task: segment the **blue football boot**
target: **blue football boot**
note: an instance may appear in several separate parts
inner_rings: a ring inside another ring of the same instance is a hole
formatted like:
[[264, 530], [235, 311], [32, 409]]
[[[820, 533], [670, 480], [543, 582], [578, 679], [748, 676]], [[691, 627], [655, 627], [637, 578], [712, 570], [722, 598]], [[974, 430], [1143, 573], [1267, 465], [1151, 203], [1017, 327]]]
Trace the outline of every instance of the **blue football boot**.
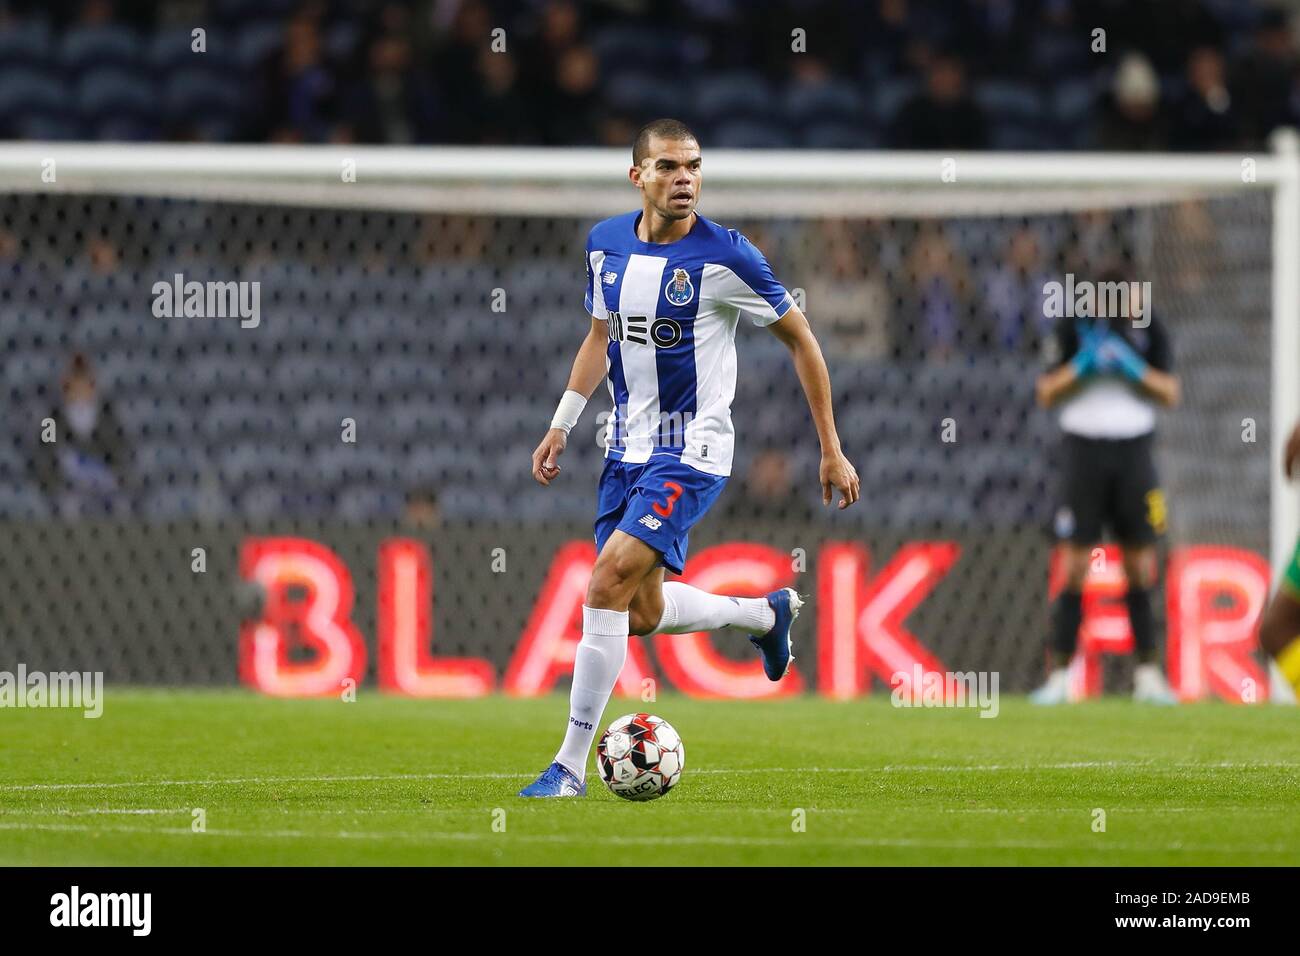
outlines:
[[750, 636], [750, 640], [758, 649], [761, 655], [766, 675], [771, 681], [778, 681], [784, 677], [794, 659], [791, 650], [791, 627], [803, 603], [795, 589], [787, 587], [769, 593], [765, 597], [775, 614], [775, 623], [771, 630], [760, 636]]
[[585, 783], [560, 763], [554, 761], [533, 783], [519, 792], [519, 797], [582, 797], [586, 795]]

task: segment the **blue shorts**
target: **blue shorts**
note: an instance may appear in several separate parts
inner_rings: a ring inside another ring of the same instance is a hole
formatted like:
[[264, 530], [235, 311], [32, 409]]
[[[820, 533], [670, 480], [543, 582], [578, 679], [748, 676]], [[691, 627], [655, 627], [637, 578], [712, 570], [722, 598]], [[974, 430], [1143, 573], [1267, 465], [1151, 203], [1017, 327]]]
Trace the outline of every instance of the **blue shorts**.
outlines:
[[628, 464], [612, 458], [606, 460], [599, 482], [595, 539], [598, 553], [616, 528], [639, 539], [660, 553], [664, 567], [676, 574], [683, 573], [689, 541], [689, 532], [718, 497], [727, 481], [727, 477], [706, 474], [665, 455], [641, 464]]

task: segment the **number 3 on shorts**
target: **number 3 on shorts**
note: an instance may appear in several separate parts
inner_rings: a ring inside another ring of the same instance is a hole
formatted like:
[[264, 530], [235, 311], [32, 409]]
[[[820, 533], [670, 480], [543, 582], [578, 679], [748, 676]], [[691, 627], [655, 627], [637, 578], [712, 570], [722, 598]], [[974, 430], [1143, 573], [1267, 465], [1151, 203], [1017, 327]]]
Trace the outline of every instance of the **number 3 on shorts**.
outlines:
[[1166, 504], [1162, 489], [1153, 489], [1145, 495], [1147, 507], [1147, 522], [1157, 534], [1164, 534], [1167, 517]]
[[651, 507], [655, 513], [665, 518], [669, 517], [672, 513], [676, 502], [683, 492], [682, 486], [676, 482], [666, 481], [663, 486], [669, 492], [665, 506], [655, 502]]

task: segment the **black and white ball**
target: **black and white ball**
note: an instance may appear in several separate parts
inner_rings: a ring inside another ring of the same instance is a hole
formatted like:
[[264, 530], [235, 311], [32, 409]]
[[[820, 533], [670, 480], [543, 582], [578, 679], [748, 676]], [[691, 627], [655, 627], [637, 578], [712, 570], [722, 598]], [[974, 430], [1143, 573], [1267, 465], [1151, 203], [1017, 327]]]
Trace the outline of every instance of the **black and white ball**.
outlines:
[[601, 778], [613, 793], [626, 799], [640, 801], [656, 799], [669, 791], [680, 779], [685, 763], [684, 745], [678, 732], [664, 719], [650, 714], [638, 713], [623, 716], [612, 722], [602, 736], [597, 746], [597, 762]]

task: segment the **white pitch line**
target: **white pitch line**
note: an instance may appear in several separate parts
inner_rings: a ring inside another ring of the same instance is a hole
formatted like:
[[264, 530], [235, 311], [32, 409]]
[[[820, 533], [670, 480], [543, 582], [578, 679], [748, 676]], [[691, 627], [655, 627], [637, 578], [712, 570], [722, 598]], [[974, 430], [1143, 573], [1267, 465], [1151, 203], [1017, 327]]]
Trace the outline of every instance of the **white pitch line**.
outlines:
[[[456, 815], [479, 816], [494, 808], [482, 807], [422, 807], [342, 809], [344, 808], [266, 807], [240, 810], [242, 815], [275, 814], [287, 817], [340, 816], [416, 816], [422, 818], [438, 815]], [[120, 815], [190, 815], [193, 808], [72, 809], [68, 808], [0, 808], [0, 816], [17, 817]], [[1106, 807], [1108, 813], [1154, 814], [1175, 813], [1293, 814], [1295, 809], [1288, 807], [1241, 806], [1213, 805], [1198, 807]], [[1023, 815], [1052, 814], [1090, 814], [1093, 807], [994, 808], [922, 807], [924, 813]], [[898, 811], [914, 811], [918, 808], [883, 808], [875, 806], [868, 808], [836, 807], [803, 807], [809, 815], [868, 815], [876, 817]], [[783, 808], [761, 807], [691, 806], [691, 812], [698, 814], [718, 813], [733, 816], [740, 813], [771, 815], [784, 819], [786, 812]], [[595, 807], [618, 810], [623, 804], [609, 803]]]
[[26, 808], [0, 808], [0, 815], [23, 816], [57, 815], [64, 816], [105, 815], [167, 815], [190, 814], [191, 808], [133, 808], [111, 809], [107, 808], [77, 809], [60, 808], [56, 809]]
[[[691, 770], [691, 774], [728, 775], [751, 774], [886, 773], [909, 772], [985, 772], [1092, 769], [1143, 769], [1160, 772], [1188, 769], [1201, 770], [1300, 769], [1300, 762], [1234, 762], [1157, 764], [1152, 762], [1081, 761], [1049, 764], [921, 765], [887, 765], [879, 767], [709, 768]], [[189, 780], [156, 780], [0, 785], [0, 792], [12, 792], [143, 787], [262, 785], [297, 783], [415, 781], [428, 780], [514, 779], [526, 782], [533, 772], [392, 774], [214, 778]]]
[[[1217, 852], [1239, 855], [1266, 853], [1293, 854], [1296, 847], [1282, 844], [1241, 846], [1175, 843], [1158, 846], [1097, 840], [1082, 844], [1041, 841], [970, 842], [901, 838], [844, 837], [821, 839], [800, 834], [787, 837], [702, 836], [652, 836], [640, 837], [605, 835], [599, 840], [602, 845], [656, 846], [701, 844], [705, 845], [794, 847], [816, 845], [839, 847], [991, 850], [1008, 849], [1163, 852]], [[405, 840], [415, 842], [475, 842], [480, 841], [569, 844], [591, 844], [591, 837], [584, 835], [475, 833], [426, 831], [422, 832], [312, 831], [291, 830], [259, 831], [210, 829], [197, 834], [189, 828], [154, 828], [127, 826], [100, 826], [65, 824], [25, 824], [0, 822], [0, 830], [23, 830], [92, 833], [130, 833], [183, 836], [198, 839], [217, 837], [260, 840], [283, 839]]]
[[0, 785], [0, 791], [7, 792], [143, 787], [258, 785], [263, 784], [337, 782], [365, 782], [444, 779], [487, 779], [502, 778], [525, 779], [529, 774], [492, 773], [458, 774], [454, 772], [425, 774], [356, 775], [323, 775], [288, 777], [259, 777], [213, 778], [193, 780], [158, 780]]

